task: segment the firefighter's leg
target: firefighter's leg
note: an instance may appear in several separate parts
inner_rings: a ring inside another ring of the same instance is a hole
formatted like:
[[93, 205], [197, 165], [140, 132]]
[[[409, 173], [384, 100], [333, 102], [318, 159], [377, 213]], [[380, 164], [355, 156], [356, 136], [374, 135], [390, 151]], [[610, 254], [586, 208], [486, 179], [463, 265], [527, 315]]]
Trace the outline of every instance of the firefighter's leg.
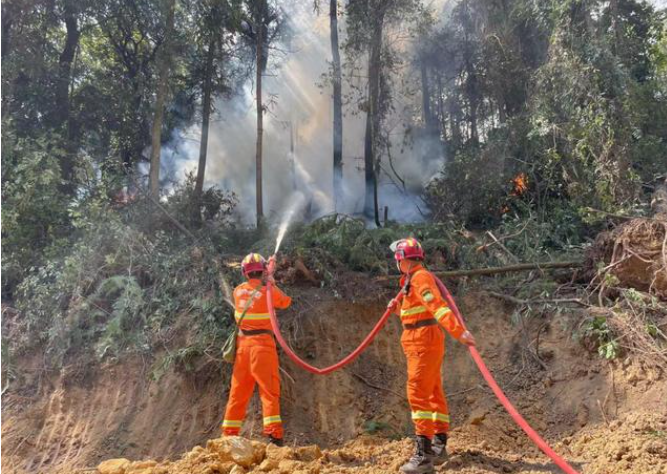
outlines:
[[[439, 369], [436, 376], [433, 392], [430, 399], [434, 422], [434, 429], [436, 434], [445, 434], [449, 432], [450, 417], [446, 398], [442, 382], [441, 370]], [[443, 358], [441, 357], [438, 365], [441, 366]]]
[[259, 346], [253, 348], [253, 354], [251, 360], [251, 369], [253, 376], [258, 383], [260, 399], [262, 403], [264, 434], [278, 440], [283, 439], [283, 426], [280, 414], [280, 394], [279, 363], [276, 348], [274, 347]]
[[223, 435], [238, 435], [243, 421], [248, 403], [254, 390], [255, 382], [251, 373], [251, 352], [249, 347], [242, 347], [237, 349], [234, 365], [230, 390], [229, 397], [222, 426]]
[[437, 369], [439, 367], [433, 359], [436, 355], [433, 350], [412, 350], [406, 352], [408, 367], [407, 393], [411, 411], [411, 415], [415, 428], [415, 432], [417, 436], [415, 453], [399, 470], [405, 474], [425, 474], [433, 472], [434, 467], [433, 462], [435, 455], [432, 449], [431, 440], [434, 435], [433, 411], [431, 407], [430, 399], [433, 393]]
[[433, 412], [430, 399], [434, 391], [435, 379], [439, 373], [439, 363], [441, 359], [433, 361], [434, 351], [418, 350], [406, 352], [407, 364], [407, 395], [411, 410], [411, 415], [417, 435], [432, 438], [435, 432], [433, 417]]
[[[435, 465], [439, 465], [443, 463], [447, 460], [447, 452], [446, 448], [448, 437], [449, 426], [450, 420], [447, 402], [442, 383], [441, 370], [438, 370], [433, 392], [430, 400], [433, 413], [435, 435], [432, 446], [433, 450], [436, 455], [433, 459]], [[441, 356], [439, 366], [443, 362]]]

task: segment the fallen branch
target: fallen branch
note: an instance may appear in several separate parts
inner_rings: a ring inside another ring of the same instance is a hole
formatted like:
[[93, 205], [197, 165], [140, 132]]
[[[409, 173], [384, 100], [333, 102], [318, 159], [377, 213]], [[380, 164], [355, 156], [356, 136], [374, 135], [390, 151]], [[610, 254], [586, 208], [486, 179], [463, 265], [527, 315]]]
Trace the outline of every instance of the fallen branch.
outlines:
[[557, 304], [562, 303], [573, 303], [581, 305], [581, 306], [590, 307], [591, 305], [577, 298], [566, 298], [544, 299], [522, 299], [509, 295], [501, 293], [493, 292], [486, 292], [491, 296], [508, 301], [514, 303], [518, 305], [539, 304], [544, 304], [553, 303]]
[[370, 382], [366, 379], [360, 375], [354, 372], [350, 372], [353, 376], [371, 388], [387, 392], [397, 396], [405, 400], [406, 396], [399, 393], [390, 389], [376, 385]]
[[584, 266], [583, 262], [579, 261], [568, 261], [566, 262], [528, 263], [512, 265], [501, 267], [492, 267], [466, 270], [444, 271], [434, 271], [435, 274], [441, 277], [459, 277], [480, 276], [523, 271], [552, 269], [565, 268], [579, 268]]

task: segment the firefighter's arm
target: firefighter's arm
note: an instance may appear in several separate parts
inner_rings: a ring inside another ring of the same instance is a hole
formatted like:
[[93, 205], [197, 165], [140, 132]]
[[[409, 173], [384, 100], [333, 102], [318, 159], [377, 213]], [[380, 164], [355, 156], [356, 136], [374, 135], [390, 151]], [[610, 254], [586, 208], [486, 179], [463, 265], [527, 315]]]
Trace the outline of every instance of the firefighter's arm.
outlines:
[[285, 309], [289, 307], [291, 303], [291, 298], [281, 291], [278, 287], [274, 285], [272, 292], [272, 301], [275, 308], [280, 309]]
[[455, 339], [460, 340], [465, 330], [458, 321], [442, 296], [432, 276], [424, 272], [419, 272], [412, 278], [412, 284], [422, 303], [444, 329]]

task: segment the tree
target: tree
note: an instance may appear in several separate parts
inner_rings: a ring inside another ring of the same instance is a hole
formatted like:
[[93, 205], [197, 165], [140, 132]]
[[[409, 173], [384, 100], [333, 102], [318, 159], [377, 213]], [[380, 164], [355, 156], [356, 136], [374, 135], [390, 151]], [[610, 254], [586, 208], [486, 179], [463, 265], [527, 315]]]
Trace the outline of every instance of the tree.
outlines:
[[159, 198], [159, 183], [161, 140], [165, 100], [167, 92], [172, 50], [171, 46], [174, 27], [175, 4], [175, 0], [165, 0], [166, 12], [164, 43], [161, 51], [159, 55], [158, 66], [158, 80], [152, 131], [149, 179], [149, 191], [152, 199], [157, 201]]
[[338, 204], [342, 199], [343, 195], [342, 191], [343, 169], [342, 157], [343, 145], [342, 93], [342, 77], [338, 35], [338, 5], [337, 0], [330, 0], [330, 7], [329, 11], [330, 21], [330, 34], [332, 55], [333, 79], [333, 158], [334, 180], [333, 184], [335, 208], [338, 209]]
[[233, 36], [237, 27], [236, 22], [241, 12], [238, 3], [224, 0], [203, 0], [195, 3], [192, 15], [192, 28], [196, 32], [196, 40], [189, 69], [192, 73], [193, 87], [201, 92], [201, 114], [202, 120], [200, 148], [196, 179], [192, 197], [192, 220], [195, 225], [201, 224], [202, 199], [208, 151], [208, 137], [211, 114], [214, 112], [213, 101], [216, 95], [232, 93], [235, 89], [233, 82], [236, 78], [244, 76], [231, 62], [230, 57], [233, 53], [227, 50], [234, 45]]
[[278, 37], [281, 31], [282, 22], [277, 7], [271, 4], [266, 0], [246, 0], [247, 19], [241, 23], [246, 37], [252, 41], [255, 53], [255, 95], [257, 114], [256, 162], [256, 204], [257, 224], [258, 228], [262, 226], [264, 217], [263, 210], [262, 156], [263, 148], [263, 126], [264, 106], [262, 98], [262, 77], [266, 70], [268, 63], [270, 46]]
[[419, 3], [411, 0], [349, 0], [347, 7], [347, 19], [348, 39], [345, 46], [350, 60], [351, 76], [360, 75], [358, 61], [361, 57], [367, 57], [367, 95], [362, 107], [366, 115], [366, 128], [364, 144], [365, 189], [364, 210], [365, 216], [374, 217], [376, 225], [380, 226], [378, 192], [378, 176], [381, 158], [382, 130], [383, 119], [391, 107], [390, 78], [391, 74], [400, 62], [398, 58], [383, 42], [387, 27], [414, 22], [420, 12]]

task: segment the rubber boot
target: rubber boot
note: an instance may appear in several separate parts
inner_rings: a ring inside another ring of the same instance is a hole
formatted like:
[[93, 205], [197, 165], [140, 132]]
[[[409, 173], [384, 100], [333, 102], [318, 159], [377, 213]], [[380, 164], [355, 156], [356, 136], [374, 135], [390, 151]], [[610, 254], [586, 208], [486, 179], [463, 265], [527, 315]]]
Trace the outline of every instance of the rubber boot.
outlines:
[[283, 447], [284, 446], [284, 442], [282, 438], [276, 438], [272, 436], [269, 436], [269, 443], [275, 445], [279, 447]]
[[416, 449], [414, 455], [399, 470], [404, 474], [429, 474], [434, 472], [434, 467], [432, 459], [435, 455], [431, 446], [431, 440], [424, 436], [418, 436], [416, 440]]
[[448, 437], [446, 433], [439, 433], [435, 435], [432, 445], [432, 449], [435, 454], [432, 460], [434, 465], [438, 466], [444, 463], [448, 460], [448, 455], [446, 447], [447, 443]]

